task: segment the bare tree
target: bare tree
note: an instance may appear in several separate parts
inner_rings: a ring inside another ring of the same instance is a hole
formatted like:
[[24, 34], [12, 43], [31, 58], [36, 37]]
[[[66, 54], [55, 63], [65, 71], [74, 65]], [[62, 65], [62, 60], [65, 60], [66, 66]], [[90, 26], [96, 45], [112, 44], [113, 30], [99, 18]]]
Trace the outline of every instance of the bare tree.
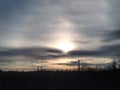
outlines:
[[111, 65], [113, 70], [114, 68], [114, 70], [117, 69], [117, 63], [114, 59]]

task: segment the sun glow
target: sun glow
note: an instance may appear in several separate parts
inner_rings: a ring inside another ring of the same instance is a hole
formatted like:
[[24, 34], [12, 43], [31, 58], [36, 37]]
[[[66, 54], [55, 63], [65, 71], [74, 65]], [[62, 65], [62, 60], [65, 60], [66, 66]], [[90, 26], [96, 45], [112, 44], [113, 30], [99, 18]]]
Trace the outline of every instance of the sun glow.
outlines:
[[74, 49], [74, 46], [71, 42], [67, 41], [63, 41], [59, 43], [58, 42], [57, 48], [65, 52], [68, 52]]
[[[75, 45], [73, 41], [72, 41], [74, 37], [73, 32], [72, 32], [74, 28], [74, 25], [68, 20], [64, 18], [60, 18], [59, 17], [58, 22], [55, 29], [58, 31], [54, 33], [55, 37], [55, 39], [53, 43], [52, 42], [52, 47], [59, 49], [66, 53], [74, 49], [75, 47]], [[53, 45], [54, 43], [54, 47]]]

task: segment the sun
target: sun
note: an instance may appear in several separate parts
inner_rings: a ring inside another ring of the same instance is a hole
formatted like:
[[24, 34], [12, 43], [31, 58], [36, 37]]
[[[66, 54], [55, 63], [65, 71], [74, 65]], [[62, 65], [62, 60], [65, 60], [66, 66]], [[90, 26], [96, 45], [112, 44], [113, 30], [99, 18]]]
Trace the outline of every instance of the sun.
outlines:
[[74, 49], [74, 47], [73, 43], [72, 43], [68, 41], [63, 41], [59, 43], [58, 42], [57, 48], [61, 50], [66, 53]]

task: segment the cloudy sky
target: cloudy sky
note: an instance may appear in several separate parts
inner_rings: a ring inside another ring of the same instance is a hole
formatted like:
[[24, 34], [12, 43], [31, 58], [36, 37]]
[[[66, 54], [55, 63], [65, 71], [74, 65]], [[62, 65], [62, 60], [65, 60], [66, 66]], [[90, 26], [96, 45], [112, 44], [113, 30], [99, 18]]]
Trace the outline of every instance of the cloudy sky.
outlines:
[[[28, 70], [36, 68], [36, 66], [43, 66], [46, 68], [70, 68], [71, 62], [76, 61], [74, 60], [80, 59], [84, 62], [95, 64], [104, 63], [108, 63], [112, 61], [111, 57], [118, 57], [120, 54], [120, 24], [119, 16], [120, 12], [120, 0], [0, 0], [0, 68], [6, 70], [15, 70], [19, 69], [20, 70], [24, 68]], [[63, 63], [70, 63], [69, 65]]]

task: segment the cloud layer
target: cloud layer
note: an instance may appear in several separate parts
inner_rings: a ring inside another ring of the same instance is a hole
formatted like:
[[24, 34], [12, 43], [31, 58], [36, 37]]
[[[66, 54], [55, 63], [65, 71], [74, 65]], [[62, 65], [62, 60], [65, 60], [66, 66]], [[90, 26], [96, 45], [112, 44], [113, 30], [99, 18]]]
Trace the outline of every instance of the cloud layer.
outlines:
[[[120, 22], [119, 18], [120, 10], [120, 1], [118, 0], [63, 0], [19, 0], [21, 1], [15, 0], [8, 1], [6, 0], [0, 0], [0, 55], [0, 62], [3, 63], [7, 63], [5, 64], [9, 66], [10, 62], [14, 61], [19, 56], [25, 57], [34, 59], [32, 61], [36, 60], [36, 59], [44, 61], [50, 59], [68, 58], [81, 57], [107, 57], [111, 56], [112, 57], [118, 57], [120, 54], [120, 48], [119, 50], [120, 44], [120, 26], [119, 28]], [[69, 46], [73, 46], [67, 53], [63, 52], [65, 48], [62, 47], [67, 45]], [[14, 57], [14, 60], [7, 61], [9, 57]], [[29, 61], [32, 63], [34, 62]]]

